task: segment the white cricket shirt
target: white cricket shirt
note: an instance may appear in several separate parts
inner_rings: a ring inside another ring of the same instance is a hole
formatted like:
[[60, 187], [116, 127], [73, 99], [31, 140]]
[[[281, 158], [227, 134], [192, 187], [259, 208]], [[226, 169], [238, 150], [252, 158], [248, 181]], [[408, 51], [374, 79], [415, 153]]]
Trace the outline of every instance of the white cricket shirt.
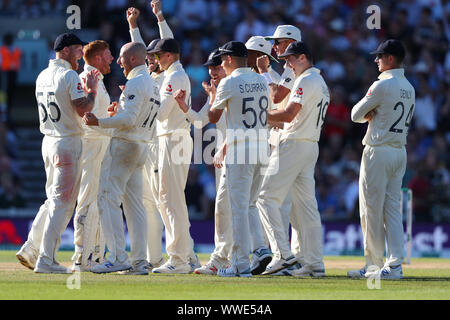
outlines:
[[[257, 140], [268, 140], [267, 127], [267, 112], [271, 105], [269, 88], [266, 79], [261, 75], [253, 71], [249, 68], [237, 68], [230, 75], [221, 80], [218, 86], [215, 100], [211, 109], [226, 109], [226, 117], [227, 129], [233, 129], [236, 133], [240, 132], [243, 134], [235, 134], [232, 141], [229, 140], [227, 134], [227, 144], [237, 143], [245, 141], [246, 136], [250, 141]], [[259, 132], [266, 132], [264, 137]], [[259, 130], [264, 128], [264, 131]]]
[[299, 112], [291, 122], [285, 123], [284, 128], [281, 132], [281, 141], [288, 139], [293, 139], [306, 140], [315, 142], [319, 141], [321, 130], [329, 103], [330, 97], [328, 88], [323, 78], [320, 74], [320, 70], [314, 67], [311, 67], [306, 70], [295, 80], [293, 88], [289, 97], [289, 102], [300, 103], [302, 106]]
[[185, 129], [188, 135], [190, 132], [190, 123], [184, 112], [182, 112], [173, 96], [177, 90], [181, 89], [186, 91], [186, 97], [185, 101], [187, 105], [190, 105], [191, 95], [191, 88], [190, 81], [180, 62], [176, 61], [165, 71], [164, 80], [160, 89], [161, 106], [157, 116], [157, 135], [160, 136], [171, 134], [180, 129]]
[[367, 130], [362, 142], [365, 145], [375, 146], [380, 145], [388, 145], [399, 148], [406, 145], [407, 134], [414, 111], [415, 99], [415, 91], [413, 87], [404, 75], [404, 68], [398, 68], [385, 71], [380, 74], [377, 81], [372, 84], [365, 97], [358, 102], [352, 109], [351, 115], [352, 121], [362, 123], [368, 121], [363, 117], [371, 110], [376, 109], [376, 116], [369, 122]]
[[[95, 114], [99, 118], [104, 118], [109, 117], [107, 110], [110, 104], [110, 97], [105, 87], [103, 80], [104, 76], [99, 71], [99, 79], [95, 101], [94, 106], [91, 112]], [[110, 137], [112, 133], [111, 129], [107, 129], [96, 126], [89, 126], [84, 124], [82, 124], [84, 131], [84, 136], [90, 138], [109, 136]], [[80, 75], [80, 79], [82, 80], [87, 77], [88, 72], [93, 70], [98, 71], [95, 67], [85, 64], [83, 72]]]
[[68, 61], [61, 59], [53, 59], [49, 61], [49, 66], [40, 73], [36, 81], [36, 88], [35, 92], [38, 105], [40, 128], [41, 133], [48, 136], [56, 137], [60, 137], [83, 134], [82, 123], [82, 118], [77, 114], [76, 110], [70, 101], [85, 97], [85, 94], [79, 76], [72, 68]]
[[155, 130], [155, 120], [160, 103], [158, 89], [153, 79], [150, 75], [145, 65], [141, 65], [134, 68], [127, 76], [128, 80], [122, 93], [119, 100], [118, 111], [115, 116], [106, 118], [99, 119], [99, 126], [103, 128], [114, 128], [113, 137], [117, 137], [132, 141], [149, 142], [152, 136], [152, 130]]

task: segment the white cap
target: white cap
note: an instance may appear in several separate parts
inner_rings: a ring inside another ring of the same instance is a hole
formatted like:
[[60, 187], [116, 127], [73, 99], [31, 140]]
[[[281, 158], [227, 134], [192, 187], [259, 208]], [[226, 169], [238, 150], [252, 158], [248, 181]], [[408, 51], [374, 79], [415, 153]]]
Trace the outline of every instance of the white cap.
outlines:
[[293, 39], [297, 41], [301, 41], [301, 32], [297, 27], [290, 25], [279, 25], [272, 36], [268, 36], [264, 37], [266, 40], [279, 39]]
[[253, 36], [245, 43], [245, 47], [249, 50], [252, 50], [261, 52], [265, 54], [270, 58], [278, 62], [278, 60], [276, 59], [271, 55], [272, 45], [269, 41], [265, 40], [263, 36]]

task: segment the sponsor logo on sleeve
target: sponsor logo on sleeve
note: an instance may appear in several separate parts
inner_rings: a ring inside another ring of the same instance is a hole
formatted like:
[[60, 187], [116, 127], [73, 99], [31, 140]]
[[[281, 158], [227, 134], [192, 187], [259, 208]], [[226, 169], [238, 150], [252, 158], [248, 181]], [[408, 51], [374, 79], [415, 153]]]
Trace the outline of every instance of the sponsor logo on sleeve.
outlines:
[[135, 95], [129, 95], [128, 98], [129, 100], [133, 100], [135, 97]]
[[285, 82], [287, 83], [291, 81], [291, 78], [288, 77], [284, 79], [284, 83]]

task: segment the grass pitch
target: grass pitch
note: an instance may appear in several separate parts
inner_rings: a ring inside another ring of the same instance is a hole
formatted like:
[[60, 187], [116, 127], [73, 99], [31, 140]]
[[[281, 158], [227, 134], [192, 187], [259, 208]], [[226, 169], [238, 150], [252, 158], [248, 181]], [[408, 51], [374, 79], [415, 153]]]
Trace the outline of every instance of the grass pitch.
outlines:
[[[324, 257], [327, 277], [316, 279], [305, 279], [290, 277], [264, 276], [255, 276], [251, 278], [223, 278], [215, 276], [189, 275], [168, 275], [126, 276], [115, 273], [98, 275], [90, 273], [79, 273], [79, 289], [68, 289], [67, 280], [71, 275], [57, 275], [37, 274], [22, 266], [15, 258], [15, 250], [0, 251], [0, 299], [5, 300], [13, 299], [44, 300], [50, 299], [63, 300], [91, 299], [104, 300], [307, 300], [311, 299], [330, 300], [400, 300], [404, 299], [433, 300], [450, 300], [450, 259], [428, 258], [412, 259], [411, 264], [403, 266], [404, 280], [381, 280], [380, 289], [368, 289], [367, 279], [350, 279], [346, 277], [347, 270], [359, 268], [363, 265], [363, 257]], [[73, 252], [63, 251], [58, 254], [58, 260], [67, 266], [71, 265], [70, 258]], [[203, 264], [208, 260], [209, 255], [201, 254], [200, 258]]]

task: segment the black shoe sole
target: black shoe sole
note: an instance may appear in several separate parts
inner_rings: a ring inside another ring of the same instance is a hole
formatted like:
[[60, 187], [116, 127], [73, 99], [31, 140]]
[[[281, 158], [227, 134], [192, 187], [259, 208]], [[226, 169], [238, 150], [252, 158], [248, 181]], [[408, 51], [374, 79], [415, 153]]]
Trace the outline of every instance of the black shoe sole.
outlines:
[[252, 275], [258, 275], [264, 272], [268, 264], [271, 262], [272, 258], [272, 257], [269, 256], [260, 261], [260, 262], [259, 266], [255, 269], [251, 271]]

